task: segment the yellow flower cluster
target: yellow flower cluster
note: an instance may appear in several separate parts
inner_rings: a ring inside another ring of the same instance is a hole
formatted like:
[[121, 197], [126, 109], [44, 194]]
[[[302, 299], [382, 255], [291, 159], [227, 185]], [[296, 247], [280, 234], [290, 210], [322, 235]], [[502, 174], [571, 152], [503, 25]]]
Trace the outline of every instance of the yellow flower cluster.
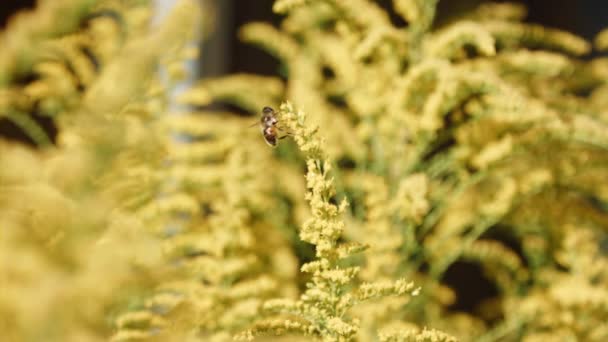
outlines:
[[[607, 341], [608, 269], [605, 253], [608, 199], [608, 60], [587, 55], [593, 44], [570, 33], [525, 22], [525, 7], [513, 3], [487, 3], [440, 26], [435, 24], [436, 0], [396, 0], [380, 3], [369, 0], [277, 0], [272, 8], [285, 17], [279, 26], [250, 22], [241, 29], [239, 37], [266, 50], [280, 61], [283, 77], [240, 74], [198, 81], [171, 100], [170, 92], [187, 73], [183, 62], [198, 55], [192, 46], [201, 12], [197, 1], [181, 0], [163, 23], [151, 25], [152, 1], [84, 0], [41, 0], [36, 9], [12, 19], [0, 37], [0, 123], [15, 125], [32, 147], [1, 139], [0, 148], [0, 320], [3, 341], [229, 341], [235, 338], [286, 341], [543, 341], [548, 340]], [[256, 116], [264, 106], [276, 107], [278, 147], [269, 149], [250, 119], [220, 106], [228, 103]], [[601, 52], [608, 46], [608, 32], [598, 33], [592, 47]], [[177, 114], [168, 104], [177, 101]]]
[[291, 103], [283, 103], [278, 116], [280, 122], [293, 137], [299, 149], [306, 159], [307, 170], [306, 177], [307, 190], [306, 198], [309, 203], [312, 217], [304, 223], [300, 232], [301, 239], [315, 245], [317, 260], [304, 264], [301, 272], [312, 273], [312, 278], [298, 301], [284, 299], [267, 301], [264, 305], [264, 309], [267, 313], [298, 317], [297, 321], [279, 318], [262, 321], [237, 337], [251, 340], [255, 335], [267, 333], [280, 334], [298, 332], [305, 335], [317, 337], [325, 341], [353, 341], [359, 329], [359, 319], [351, 316], [351, 308], [361, 302], [380, 297], [409, 295], [416, 296], [419, 290], [413, 284], [402, 279], [392, 282], [387, 281], [361, 284], [355, 290], [351, 289], [360, 270], [359, 267], [344, 267], [339, 263], [355, 253], [360, 251], [365, 247], [355, 244], [345, 244], [338, 242], [344, 231], [343, 216], [348, 203], [344, 199], [339, 206], [330, 202], [335, 194], [335, 187], [329, 173], [331, 163], [326, 159], [322, 140], [318, 136], [319, 127], [311, 127], [307, 124], [305, 112], [295, 111]]

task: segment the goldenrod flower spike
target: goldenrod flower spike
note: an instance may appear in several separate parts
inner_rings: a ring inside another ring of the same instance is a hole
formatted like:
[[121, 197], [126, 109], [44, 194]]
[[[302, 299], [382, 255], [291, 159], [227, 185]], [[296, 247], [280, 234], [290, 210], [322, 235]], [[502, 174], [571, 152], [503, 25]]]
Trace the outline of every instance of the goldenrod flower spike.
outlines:
[[306, 182], [307, 188], [306, 199], [310, 206], [312, 217], [304, 223], [300, 232], [301, 239], [315, 245], [317, 259], [302, 266], [301, 271], [312, 274], [312, 278], [307, 285], [307, 290], [301, 295], [299, 300], [281, 299], [266, 301], [262, 308], [270, 315], [286, 314], [298, 320], [275, 317], [259, 322], [247, 331], [237, 336], [241, 339], [252, 339], [254, 335], [269, 333], [280, 334], [297, 332], [301, 334], [313, 336], [326, 341], [354, 341], [359, 328], [359, 319], [351, 316], [350, 309], [357, 304], [371, 299], [393, 295], [405, 295], [416, 296], [420, 290], [412, 283], [400, 278], [397, 282], [385, 281], [355, 285], [355, 279], [360, 271], [359, 267], [344, 267], [339, 261], [363, 250], [364, 246], [353, 243], [346, 244], [338, 241], [344, 229], [345, 223], [342, 217], [348, 204], [344, 198], [339, 205], [332, 203], [336, 191], [330, 173], [331, 163], [326, 156], [323, 145], [323, 139], [319, 137], [319, 127], [308, 126], [305, 112], [295, 110], [291, 103], [283, 103], [278, 114], [279, 121], [292, 135], [307, 164]]

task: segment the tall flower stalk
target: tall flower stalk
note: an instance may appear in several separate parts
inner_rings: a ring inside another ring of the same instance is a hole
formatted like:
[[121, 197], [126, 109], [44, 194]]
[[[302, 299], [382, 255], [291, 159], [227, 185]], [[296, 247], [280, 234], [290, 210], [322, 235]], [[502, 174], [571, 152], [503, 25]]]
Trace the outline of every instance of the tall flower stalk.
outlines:
[[263, 308], [270, 318], [257, 323], [254, 327], [238, 337], [249, 339], [253, 339], [254, 335], [266, 333], [278, 334], [289, 333], [296, 333], [319, 338], [325, 341], [350, 341], [355, 339], [359, 326], [359, 319], [352, 316], [349, 310], [358, 303], [375, 298], [393, 295], [417, 295], [419, 291], [412, 282], [401, 279], [394, 282], [382, 282], [357, 284], [356, 278], [360, 270], [358, 266], [344, 266], [343, 261], [354, 254], [364, 250], [366, 246], [355, 243], [344, 243], [339, 241], [345, 226], [343, 215], [348, 205], [345, 198], [337, 205], [335, 199], [336, 191], [333, 179], [330, 174], [332, 164], [325, 154], [323, 140], [318, 134], [319, 128], [308, 125], [306, 114], [301, 111], [296, 111], [290, 103], [283, 103], [278, 114], [279, 123], [293, 138], [306, 161], [307, 169], [305, 178], [307, 191], [305, 197], [310, 207], [311, 216], [302, 226], [299, 235], [303, 241], [313, 244], [316, 249], [316, 259], [303, 265], [301, 271], [312, 275], [303, 293], [298, 300], [284, 299], [275, 299], [264, 302]]

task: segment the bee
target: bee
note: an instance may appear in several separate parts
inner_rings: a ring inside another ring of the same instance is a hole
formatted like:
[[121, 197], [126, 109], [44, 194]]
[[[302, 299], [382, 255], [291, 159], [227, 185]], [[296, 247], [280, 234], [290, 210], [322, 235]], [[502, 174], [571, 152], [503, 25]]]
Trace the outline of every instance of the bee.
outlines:
[[289, 135], [289, 132], [279, 138], [279, 131], [284, 131], [278, 125], [277, 114], [273, 108], [267, 106], [262, 109], [262, 114], [259, 125], [263, 136], [266, 142], [269, 146], [276, 147], [277, 143], [279, 139], [283, 139]]

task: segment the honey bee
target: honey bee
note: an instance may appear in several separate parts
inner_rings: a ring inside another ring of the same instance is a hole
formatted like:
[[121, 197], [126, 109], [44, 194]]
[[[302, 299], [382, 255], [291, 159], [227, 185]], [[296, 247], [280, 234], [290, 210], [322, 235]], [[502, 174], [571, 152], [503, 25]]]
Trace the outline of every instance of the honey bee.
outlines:
[[275, 148], [279, 139], [283, 139], [289, 135], [287, 132], [284, 136], [279, 137], [279, 131], [284, 131], [278, 125], [277, 113], [275, 112], [273, 108], [267, 106], [262, 109], [262, 114], [259, 125], [263, 136], [267, 144]]

